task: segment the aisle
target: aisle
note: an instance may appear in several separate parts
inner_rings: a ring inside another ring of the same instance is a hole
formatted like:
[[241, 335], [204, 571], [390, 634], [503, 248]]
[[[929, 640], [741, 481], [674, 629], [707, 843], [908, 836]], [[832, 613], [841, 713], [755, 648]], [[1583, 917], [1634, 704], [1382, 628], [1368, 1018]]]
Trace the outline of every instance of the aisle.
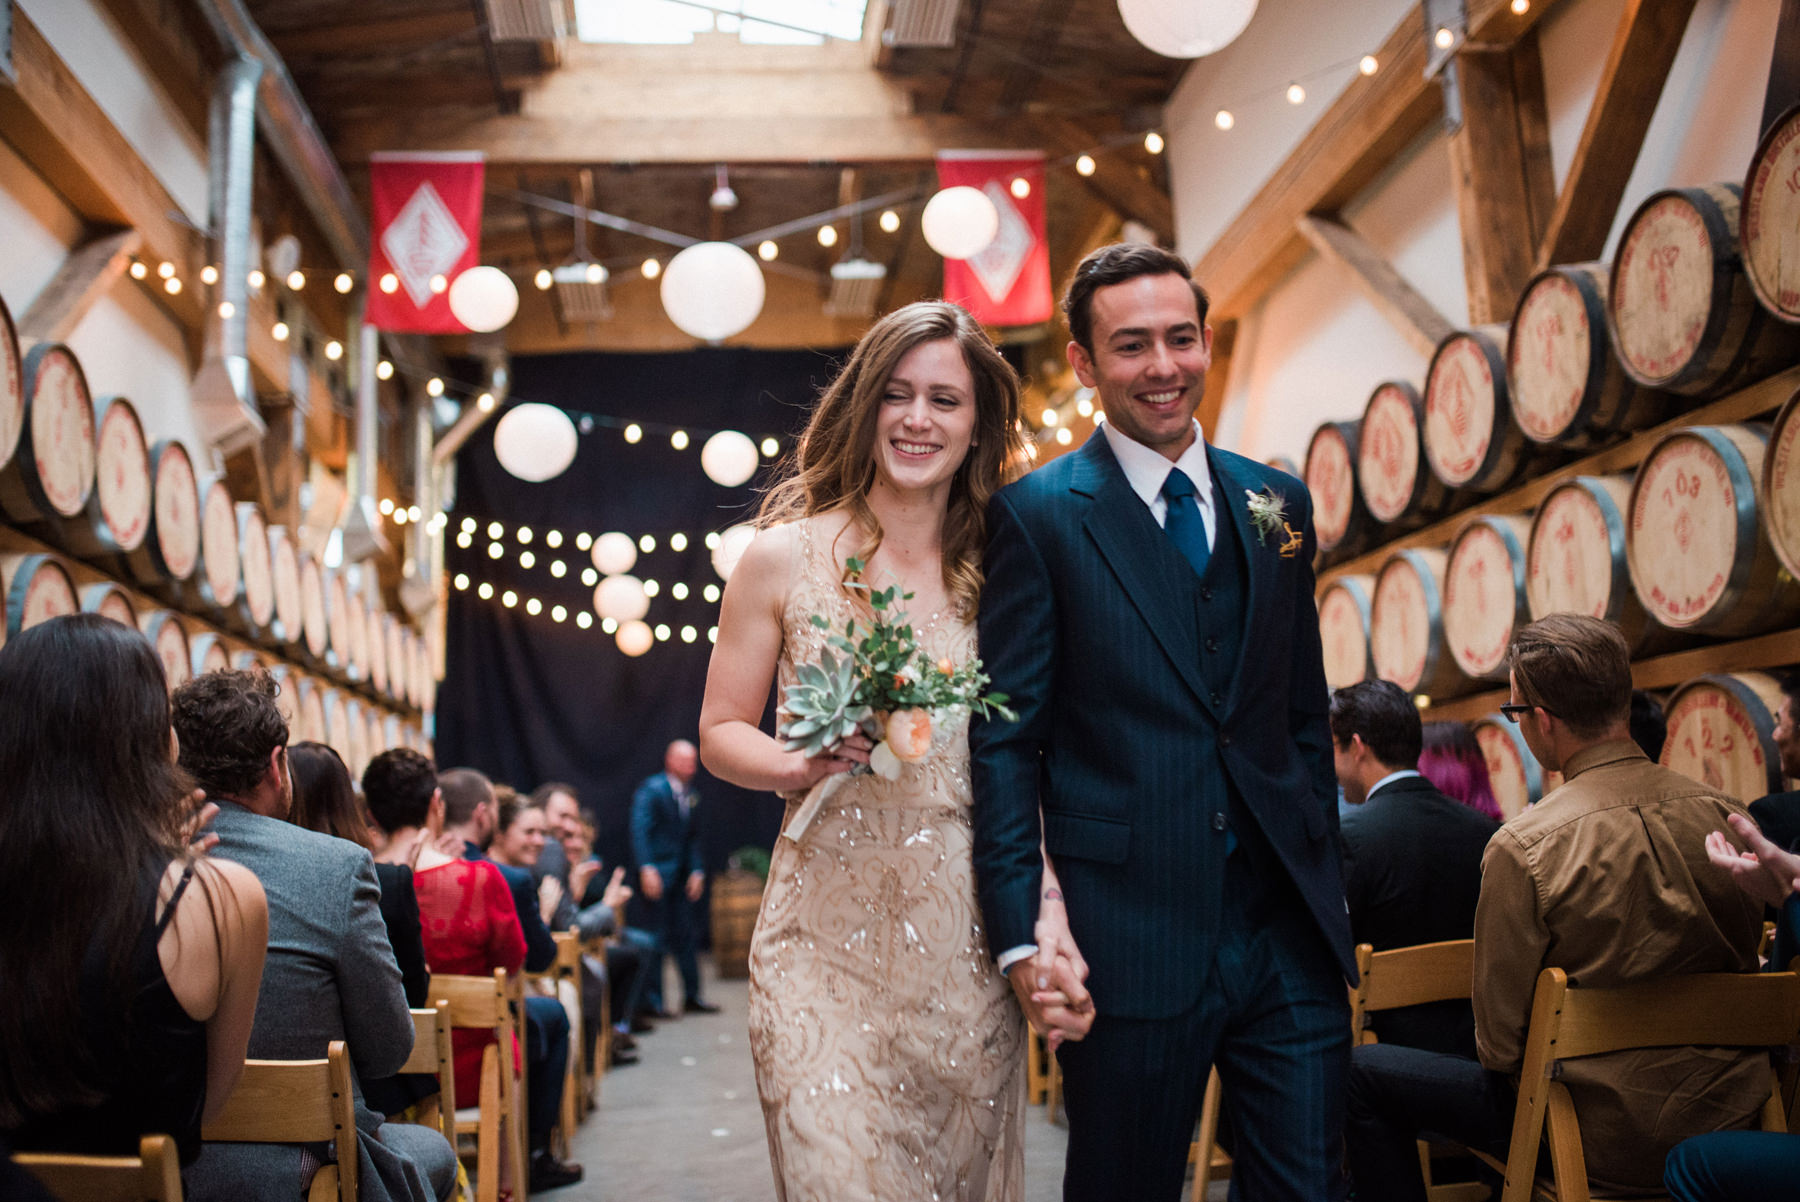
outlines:
[[[639, 1037], [640, 1063], [607, 1072], [602, 1081], [600, 1107], [580, 1128], [571, 1153], [586, 1169], [586, 1180], [574, 1187], [540, 1195], [543, 1202], [773, 1202], [774, 1194], [746, 1034], [747, 981], [714, 981], [707, 963], [709, 999], [724, 1007], [721, 1013], [659, 1023], [656, 1033]], [[1033, 1107], [1027, 1117], [1027, 1202], [1050, 1202], [1059, 1197], [1065, 1130], [1047, 1123], [1043, 1107]]]

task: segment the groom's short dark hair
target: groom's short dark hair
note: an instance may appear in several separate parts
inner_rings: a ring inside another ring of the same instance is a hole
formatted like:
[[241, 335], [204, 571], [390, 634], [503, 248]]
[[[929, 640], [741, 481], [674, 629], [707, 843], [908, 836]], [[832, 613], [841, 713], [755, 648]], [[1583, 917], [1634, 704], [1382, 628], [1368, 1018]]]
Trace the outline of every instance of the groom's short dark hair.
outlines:
[[1384, 765], [1397, 769], [1416, 769], [1422, 750], [1422, 721], [1414, 700], [1394, 682], [1369, 679], [1333, 691], [1330, 699], [1329, 724], [1333, 740], [1341, 746], [1347, 745], [1353, 735], [1359, 735], [1374, 757]]
[[1204, 327], [1209, 307], [1209, 298], [1203, 287], [1193, 279], [1189, 265], [1179, 255], [1150, 244], [1126, 242], [1104, 246], [1088, 254], [1077, 267], [1062, 304], [1072, 336], [1091, 356], [1093, 351], [1091, 305], [1093, 294], [1100, 288], [1148, 275], [1175, 274], [1188, 281], [1194, 292], [1199, 323]]

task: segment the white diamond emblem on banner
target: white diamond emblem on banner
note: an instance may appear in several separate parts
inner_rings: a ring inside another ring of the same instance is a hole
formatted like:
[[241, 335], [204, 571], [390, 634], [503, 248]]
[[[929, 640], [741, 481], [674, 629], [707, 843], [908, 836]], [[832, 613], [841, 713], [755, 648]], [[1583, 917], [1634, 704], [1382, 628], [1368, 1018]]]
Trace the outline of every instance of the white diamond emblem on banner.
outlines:
[[430, 181], [422, 182], [381, 236], [381, 248], [416, 306], [422, 309], [432, 298], [431, 280], [438, 275], [447, 275], [461, 259], [469, 244], [468, 238]]
[[982, 190], [993, 204], [999, 216], [999, 229], [994, 239], [987, 247], [967, 261], [991, 299], [997, 304], [1010, 294], [1033, 250], [1035, 242], [1030, 226], [1019, 212], [1013, 199], [999, 181], [989, 179]]

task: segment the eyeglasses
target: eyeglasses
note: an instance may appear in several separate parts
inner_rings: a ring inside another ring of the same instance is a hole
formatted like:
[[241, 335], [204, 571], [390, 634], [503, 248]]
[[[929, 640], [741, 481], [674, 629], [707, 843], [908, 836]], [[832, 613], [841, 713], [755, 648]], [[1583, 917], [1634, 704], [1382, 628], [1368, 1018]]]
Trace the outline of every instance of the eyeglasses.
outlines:
[[1501, 704], [1499, 711], [1508, 721], [1516, 725], [1520, 722], [1522, 716], [1536, 709], [1544, 709], [1546, 713], [1556, 716], [1553, 712], [1544, 707], [1521, 703]]

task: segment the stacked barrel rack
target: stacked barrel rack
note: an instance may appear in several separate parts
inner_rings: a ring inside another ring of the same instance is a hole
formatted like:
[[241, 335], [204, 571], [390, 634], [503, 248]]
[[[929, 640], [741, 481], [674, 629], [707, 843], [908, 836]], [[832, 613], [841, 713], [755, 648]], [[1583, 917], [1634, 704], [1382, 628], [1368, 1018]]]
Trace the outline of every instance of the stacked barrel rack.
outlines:
[[234, 500], [224, 479], [201, 471], [189, 450], [176, 440], [150, 442], [135, 407], [124, 397], [93, 398], [77, 356], [63, 343], [19, 339], [9, 312], [0, 300], [0, 629], [6, 637], [55, 616], [89, 610], [142, 629], [159, 653], [171, 690], [196, 674], [222, 668], [261, 665], [276, 677], [294, 738], [331, 744], [357, 775], [375, 752], [400, 745], [430, 753], [426, 725], [434, 707], [436, 680], [427, 641], [398, 615], [384, 611], [372, 566], [333, 570], [297, 544], [290, 530], [268, 524], [258, 503]]
[[1402, 380], [1376, 385], [1359, 420], [1325, 423], [1312, 436], [1303, 470], [1320, 547], [1320, 618], [1328, 681], [1335, 687], [1372, 676], [1393, 680], [1419, 696], [1428, 716], [1470, 720], [1482, 745], [1503, 809], [1511, 816], [1550, 786], [1514, 728], [1494, 712], [1506, 698], [1505, 648], [1515, 628], [1551, 612], [1583, 612], [1618, 622], [1633, 645], [1635, 683], [1664, 696], [1669, 729], [1662, 762], [1747, 801], [1784, 787], [1771, 733], [1780, 698], [1772, 671], [1800, 663], [1800, 174], [1800, 107], [1778, 119], [1759, 145], [1745, 183], [1662, 191], [1646, 199], [1626, 224], [1614, 262], [1551, 266], [1526, 285], [1510, 323], [1456, 331], [1438, 343], [1421, 390]]

